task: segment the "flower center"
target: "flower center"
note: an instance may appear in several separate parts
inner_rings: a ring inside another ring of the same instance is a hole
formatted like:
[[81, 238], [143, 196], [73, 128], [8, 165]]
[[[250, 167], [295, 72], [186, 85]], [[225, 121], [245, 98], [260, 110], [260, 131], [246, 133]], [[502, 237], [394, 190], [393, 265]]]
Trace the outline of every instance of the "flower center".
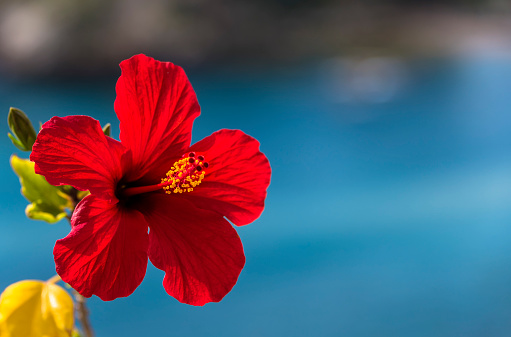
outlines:
[[156, 191], [163, 189], [167, 194], [188, 192], [192, 192], [194, 188], [200, 184], [205, 175], [205, 169], [209, 168], [209, 163], [205, 161], [204, 156], [200, 155], [197, 156], [194, 152], [190, 152], [174, 163], [171, 168], [166, 174], [166, 177], [162, 178], [160, 184], [146, 186], [142, 186], [123, 188], [119, 191], [121, 197], [127, 197], [139, 194]]
[[167, 194], [188, 192], [192, 192], [194, 188], [200, 184], [205, 175], [204, 167], [206, 169], [209, 165], [204, 159], [203, 155], [196, 156], [196, 153], [190, 152], [187, 156], [174, 163], [170, 170], [167, 172], [166, 177], [161, 180], [161, 185]]

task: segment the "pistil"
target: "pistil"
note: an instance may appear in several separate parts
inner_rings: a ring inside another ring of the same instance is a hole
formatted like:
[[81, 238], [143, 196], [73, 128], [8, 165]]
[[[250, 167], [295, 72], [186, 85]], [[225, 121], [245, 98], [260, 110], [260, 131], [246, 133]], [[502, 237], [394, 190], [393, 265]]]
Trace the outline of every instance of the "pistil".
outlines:
[[163, 189], [168, 194], [190, 192], [201, 183], [205, 175], [205, 169], [209, 167], [209, 163], [205, 161], [204, 156], [200, 155], [197, 156], [194, 152], [190, 152], [174, 163], [170, 170], [166, 173], [166, 177], [161, 179], [161, 183], [155, 185], [131, 187], [121, 189], [120, 194], [124, 197], [128, 197], [139, 194], [151, 192]]

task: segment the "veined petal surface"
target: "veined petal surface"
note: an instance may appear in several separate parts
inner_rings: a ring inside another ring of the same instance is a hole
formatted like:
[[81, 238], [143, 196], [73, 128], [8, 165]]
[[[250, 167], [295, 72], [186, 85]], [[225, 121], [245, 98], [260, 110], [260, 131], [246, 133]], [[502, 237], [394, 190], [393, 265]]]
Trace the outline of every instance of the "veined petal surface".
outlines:
[[231, 224], [222, 217], [213, 212], [197, 208], [187, 200], [163, 194], [156, 193], [145, 198], [143, 205], [143, 213], [150, 225], [149, 242], [149, 258], [154, 265], [166, 273], [164, 278], [163, 285], [168, 294], [174, 297], [180, 302], [199, 306], [209, 302], [218, 302], [233, 288], [245, 263], [245, 258], [240, 238]]
[[137, 179], [145, 175], [160, 176], [168, 170], [167, 163], [171, 164], [189, 147], [191, 140], [191, 132], [193, 121], [200, 113], [200, 108], [194, 91], [183, 69], [169, 62], [160, 62], [144, 55], [136, 55], [120, 64], [122, 74], [118, 80], [116, 87], [117, 96], [114, 106], [117, 115], [120, 121], [120, 138], [122, 143], [132, 151], [134, 168], [132, 179]]
[[98, 121], [88, 116], [68, 116], [66, 117], [54, 117], [44, 124], [37, 138], [30, 156], [31, 161], [35, 162], [35, 172], [44, 176], [49, 183], [56, 186], [61, 185], [71, 185], [80, 190], [88, 190], [99, 198], [109, 200], [115, 200], [115, 185], [122, 176], [121, 159], [125, 151], [123, 144], [104, 135], [101, 127]]
[[54, 254], [57, 272], [64, 282], [68, 283], [83, 296], [88, 297], [94, 294], [98, 296], [103, 300], [112, 300], [116, 298], [129, 296], [143, 280], [147, 267], [148, 229], [147, 224], [142, 214], [135, 210], [125, 208], [117, 204], [112, 204], [97, 198], [93, 195], [88, 195], [78, 205], [72, 217], [73, 228], [69, 235], [62, 239], [57, 241], [54, 250]]
[[259, 217], [263, 210], [266, 191], [270, 183], [271, 169], [267, 158], [259, 149], [259, 142], [255, 139], [238, 130], [222, 129], [205, 138], [192, 146], [189, 150], [204, 154], [206, 160], [210, 166], [205, 170], [206, 174], [201, 184], [190, 193], [185, 193], [181, 196], [190, 200], [198, 207], [216, 212], [226, 217], [236, 225], [241, 226], [250, 223]]

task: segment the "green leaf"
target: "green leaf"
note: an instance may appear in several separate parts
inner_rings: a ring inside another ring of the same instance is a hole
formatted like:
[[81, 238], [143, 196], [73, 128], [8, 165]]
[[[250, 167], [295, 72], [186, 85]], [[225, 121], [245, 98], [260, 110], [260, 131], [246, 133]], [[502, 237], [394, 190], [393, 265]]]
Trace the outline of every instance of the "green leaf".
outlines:
[[41, 220], [50, 223], [55, 223], [66, 217], [67, 213], [65, 212], [56, 212], [45, 207], [47, 206], [39, 203], [35, 202], [28, 205], [25, 210], [26, 215], [30, 218], [36, 220]]
[[12, 168], [19, 178], [22, 187], [21, 192], [26, 199], [32, 203], [27, 206], [25, 211], [27, 216], [32, 219], [45, 221], [49, 223], [55, 223], [67, 216], [66, 210], [72, 207], [72, 201], [57, 187], [50, 185], [43, 176], [36, 174], [34, 170], [34, 163], [28, 160], [20, 158], [13, 154], [10, 161]]
[[11, 107], [8, 116], [8, 124], [12, 134], [8, 132], [8, 136], [11, 140], [14, 145], [19, 149], [23, 151], [31, 151], [33, 145], [36, 139], [37, 135], [35, 131], [31, 122], [24, 112], [18, 109]]

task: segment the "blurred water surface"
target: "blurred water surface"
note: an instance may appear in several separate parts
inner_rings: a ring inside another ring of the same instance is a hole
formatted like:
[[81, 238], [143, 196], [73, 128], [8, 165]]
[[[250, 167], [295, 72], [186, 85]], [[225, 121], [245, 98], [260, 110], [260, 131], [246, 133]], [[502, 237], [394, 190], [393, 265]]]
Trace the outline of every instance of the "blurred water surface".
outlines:
[[[95, 297], [89, 301], [92, 322], [98, 336], [407, 336], [508, 336], [511, 329], [511, 140], [511, 61], [497, 58], [421, 61], [371, 60], [367, 65], [339, 60], [290, 69], [232, 69], [188, 74], [202, 106], [202, 114], [195, 122], [193, 134], [194, 143], [220, 128], [238, 128], [259, 139], [274, 171], [264, 214], [254, 223], [239, 229], [248, 261], [233, 291], [221, 302], [198, 308], [181, 304], [166, 294], [161, 284], [164, 273], [149, 265], [145, 280], [131, 297], [104, 303]], [[26, 202], [19, 193], [19, 184], [8, 163], [9, 155], [16, 151], [6, 136], [0, 139], [0, 172], [2, 179], [0, 238], [0, 288], [22, 279], [49, 279], [54, 273], [52, 250], [54, 242], [69, 232], [66, 221], [52, 226], [26, 219], [23, 212]], [[114, 135], [118, 135], [118, 123], [113, 110], [115, 77], [100, 82], [46, 83], [24, 83], [0, 80], [0, 103], [6, 116], [9, 105], [21, 108], [35, 121], [47, 121], [52, 115], [85, 114], [112, 124]], [[0, 120], [0, 128], [7, 132], [6, 117]]]

